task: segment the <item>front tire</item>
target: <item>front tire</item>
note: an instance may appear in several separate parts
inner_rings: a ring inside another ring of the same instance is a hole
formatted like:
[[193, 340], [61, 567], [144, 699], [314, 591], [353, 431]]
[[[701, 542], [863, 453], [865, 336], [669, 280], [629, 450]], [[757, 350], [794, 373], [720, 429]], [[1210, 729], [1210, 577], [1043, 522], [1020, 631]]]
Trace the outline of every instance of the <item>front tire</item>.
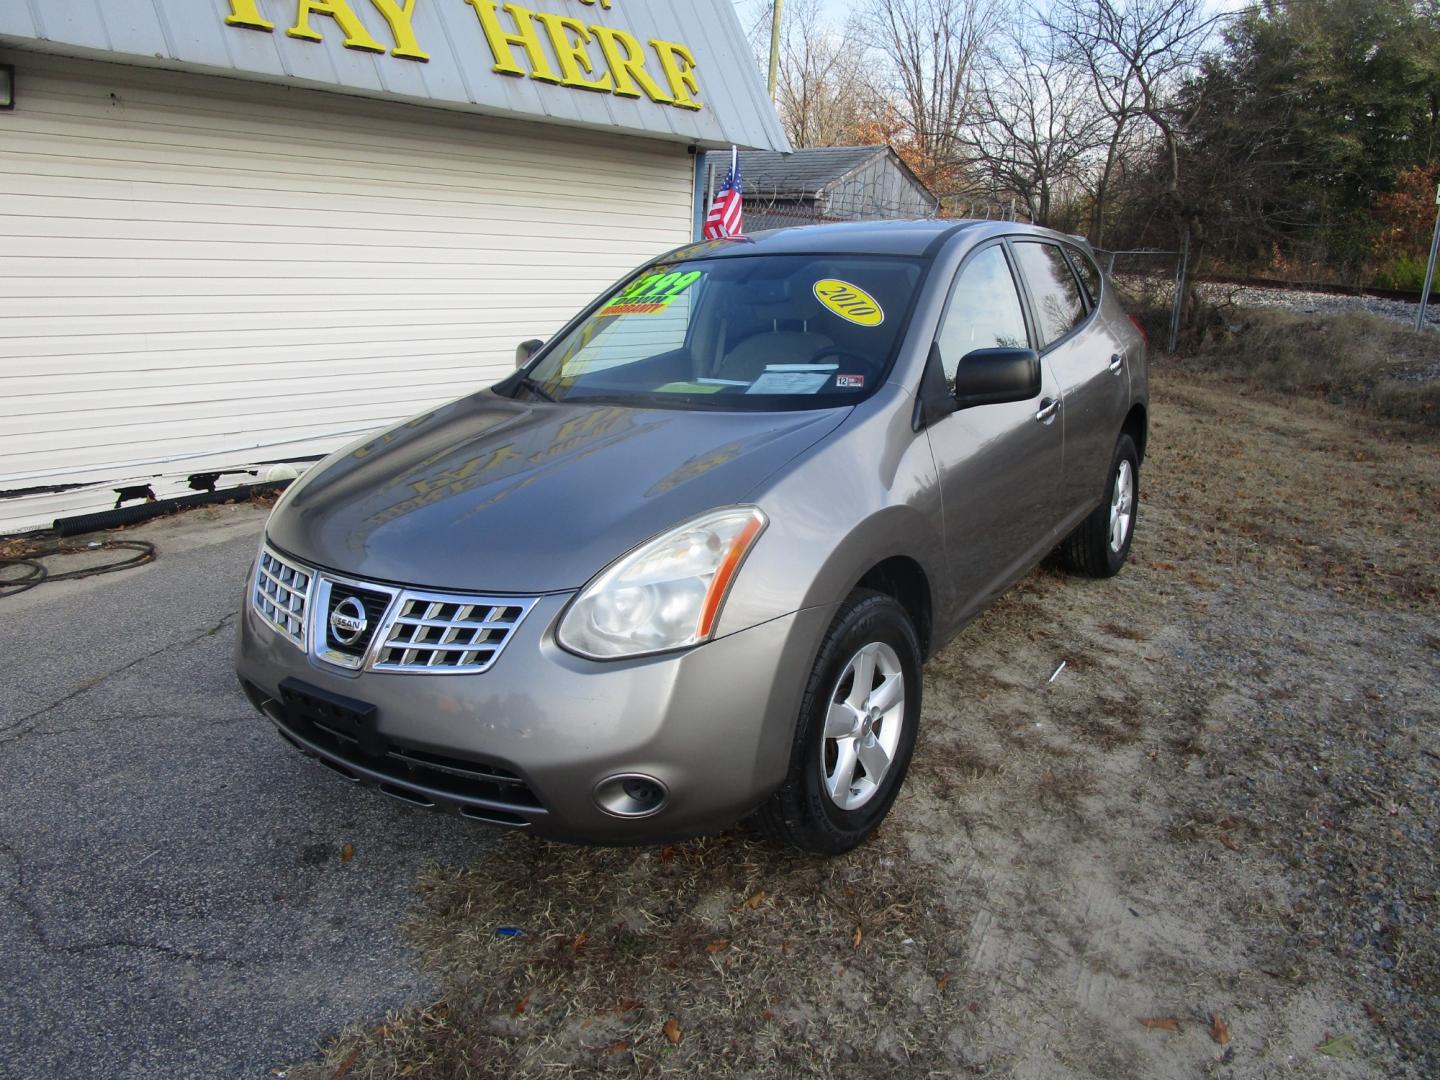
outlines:
[[784, 784], [756, 814], [758, 829], [772, 840], [820, 854], [839, 854], [862, 844], [883, 820], [898, 794], [913, 752], [921, 707], [921, 652], [915, 628], [904, 608], [890, 596], [859, 589], [843, 603], [822, 642], [803, 697], [789, 774]]
[[1098, 507], [1061, 543], [1062, 562], [1067, 570], [1085, 576], [1102, 579], [1115, 576], [1125, 564], [1132, 544], [1138, 514], [1139, 492], [1139, 457], [1134, 441], [1129, 434], [1122, 434], [1116, 444], [1104, 498]]

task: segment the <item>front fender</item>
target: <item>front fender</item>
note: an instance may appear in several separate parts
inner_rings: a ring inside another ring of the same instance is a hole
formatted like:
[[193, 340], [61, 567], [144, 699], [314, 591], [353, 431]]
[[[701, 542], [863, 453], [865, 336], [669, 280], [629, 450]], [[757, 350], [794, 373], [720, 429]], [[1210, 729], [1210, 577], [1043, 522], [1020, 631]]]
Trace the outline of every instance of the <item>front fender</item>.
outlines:
[[929, 441], [911, 428], [912, 397], [898, 390], [876, 395], [830, 435], [746, 500], [761, 505], [771, 523], [752, 550], [725, 604], [718, 632], [728, 634], [797, 611], [841, 602], [870, 568], [896, 555], [911, 558], [921, 567], [932, 588], [932, 604], [938, 605], [946, 578], [939, 485]]

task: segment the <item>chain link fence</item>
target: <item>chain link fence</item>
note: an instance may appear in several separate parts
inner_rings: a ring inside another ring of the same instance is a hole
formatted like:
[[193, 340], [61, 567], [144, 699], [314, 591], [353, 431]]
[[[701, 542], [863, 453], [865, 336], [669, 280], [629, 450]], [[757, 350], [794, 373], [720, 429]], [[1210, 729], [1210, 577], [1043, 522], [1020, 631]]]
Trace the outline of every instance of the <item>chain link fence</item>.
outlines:
[[1151, 249], [1115, 250], [1096, 249], [1096, 256], [1119, 292], [1129, 312], [1140, 320], [1153, 345], [1163, 344], [1170, 353], [1176, 350], [1182, 325], [1189, 283], [1187, 279], [1187, 260], [1183, 252]]

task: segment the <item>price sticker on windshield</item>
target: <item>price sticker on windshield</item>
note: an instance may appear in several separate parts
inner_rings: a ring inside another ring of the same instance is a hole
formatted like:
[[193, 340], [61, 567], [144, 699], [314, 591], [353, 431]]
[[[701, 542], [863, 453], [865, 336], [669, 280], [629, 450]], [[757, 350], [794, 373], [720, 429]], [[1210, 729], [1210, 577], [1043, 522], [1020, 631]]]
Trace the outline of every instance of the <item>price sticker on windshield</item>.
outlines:
[[883, 324], [885, 316], [880, 304], [869, 294], [853, 284], [837, 279], [822, 279], [814, 284], [814, 294], [827, 309], [844, 319], [860, 326], [875, 327]]
[[679, 273], [652, 274], [639, 280], [612, 300], [596, 314], [602, 317], [629, 315], [652, 315], [664, 312], [697, 281], [703, 276], [702, 270]]

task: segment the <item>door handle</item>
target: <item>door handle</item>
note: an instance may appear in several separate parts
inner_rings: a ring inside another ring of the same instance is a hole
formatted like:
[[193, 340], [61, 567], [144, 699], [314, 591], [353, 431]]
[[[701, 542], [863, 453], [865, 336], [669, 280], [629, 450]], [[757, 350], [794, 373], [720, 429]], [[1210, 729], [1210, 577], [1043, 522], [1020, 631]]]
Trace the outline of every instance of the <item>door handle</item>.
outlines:
[[1119, 374], [1123, 368], [1124, 362], [1124, 357], [1120, 354], [1113, 354], [1109, 364], [1109, 371], [1115, 374]]
[[1044, 399], [1041, 403], [1041, 407], [1035, 414], [1035, 419], [1040, 422], [1049, 424], [1054, 418], [1060, 407], [1060, 399]]

